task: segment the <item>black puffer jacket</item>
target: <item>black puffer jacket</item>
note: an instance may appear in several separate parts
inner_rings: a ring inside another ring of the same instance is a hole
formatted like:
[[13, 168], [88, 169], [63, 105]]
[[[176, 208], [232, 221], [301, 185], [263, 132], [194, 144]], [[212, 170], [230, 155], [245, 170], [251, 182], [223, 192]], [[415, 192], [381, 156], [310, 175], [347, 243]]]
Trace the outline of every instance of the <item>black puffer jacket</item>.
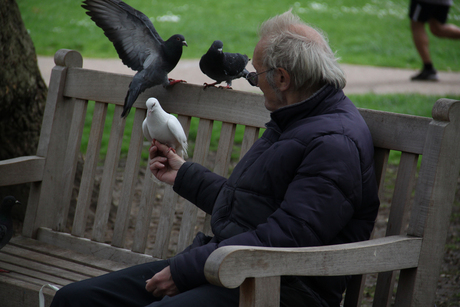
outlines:
[[[190, 248], [170, 260], [172, 277], [180, 291], [188, 290], [206, 282], [203, 270], [206, 259], [216, 248], [226, 245], [241, 245], [283, 247], [297, 247], [316, 246], [368, 240], [373, 227], [379, 204], [373, 165], [373, 144], [368, 128], [356, 108], [343, 92], [327, 85], [306, 101], [279, 109], [272, 113], [265, 132], [238, 164], [228, 180], [215, 174], [198, 164], [186, 163], [179, 170], [174, 186], [175, 191], [208, 213], [212, 213], [212, 228], [214, 236], [209, 242], [200, 235]], [[318, 293], [332, 306], [338, 306], [347, 281], [346, 277], [333, 277], [323, 278], [303, 277], [299, 279]]]

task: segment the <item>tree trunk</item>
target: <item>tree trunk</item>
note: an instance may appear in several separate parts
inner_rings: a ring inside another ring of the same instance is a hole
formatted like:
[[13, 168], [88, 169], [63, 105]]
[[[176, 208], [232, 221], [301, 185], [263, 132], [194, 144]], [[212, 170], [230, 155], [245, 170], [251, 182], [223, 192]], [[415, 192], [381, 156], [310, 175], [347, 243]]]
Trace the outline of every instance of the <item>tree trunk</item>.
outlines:
[[[22, 20], [18, 6], [15, 0], [0, 0], [0, 160], [12, 158], [20, 156], [36, 154], [37, 147], [47, 93], [47, 89], [38, 67], [34, 45]], [[8, 194], [13, 195], [22, 202], [24, 210], [27, 201], [28, 189], [25, 185], [13, 187], [9, 186], [0, 188], [0, 197], [2, 198]]]

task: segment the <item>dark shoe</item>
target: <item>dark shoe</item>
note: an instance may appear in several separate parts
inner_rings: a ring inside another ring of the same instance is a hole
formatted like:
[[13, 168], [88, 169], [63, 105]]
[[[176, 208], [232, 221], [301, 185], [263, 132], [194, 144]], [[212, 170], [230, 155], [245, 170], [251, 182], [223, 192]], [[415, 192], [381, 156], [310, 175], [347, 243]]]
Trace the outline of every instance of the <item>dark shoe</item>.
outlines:
[[433, 70], [423, 70], [418, 74], [412, 77], [411, 78], [412, 81], [439, 81], [439, 78], [435, 69], [431, 69]]

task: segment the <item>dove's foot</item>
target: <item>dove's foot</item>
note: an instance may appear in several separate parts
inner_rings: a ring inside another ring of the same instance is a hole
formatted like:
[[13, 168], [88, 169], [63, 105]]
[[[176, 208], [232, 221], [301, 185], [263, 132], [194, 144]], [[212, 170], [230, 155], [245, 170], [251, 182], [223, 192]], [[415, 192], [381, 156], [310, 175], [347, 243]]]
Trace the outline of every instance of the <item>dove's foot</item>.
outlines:
[[166, 86], [172, 86], [178, 83], [187, 83], [187, 81], [183, 80], [178, 80], [169, 78], [168, 81], [169, 79], [169, 84]]
[[177, 154], [176, 150], [174, 148], [170, 147], [169, 148], [167, 154], [171, 151], [172, 151], [176, 154]]

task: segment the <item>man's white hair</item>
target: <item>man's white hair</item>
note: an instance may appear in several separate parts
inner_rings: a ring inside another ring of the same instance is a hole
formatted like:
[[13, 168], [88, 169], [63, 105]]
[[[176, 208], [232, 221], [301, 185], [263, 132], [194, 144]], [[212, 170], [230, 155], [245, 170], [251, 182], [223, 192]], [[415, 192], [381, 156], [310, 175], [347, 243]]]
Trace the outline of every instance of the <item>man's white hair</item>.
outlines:
[[[305, 23], [296, 15], [289, 10], [266, 21], [260, 26], [259, 33], [259, 37], [266, 40], [263, 60], [263, 64], [267, 69], [280, 67], [286, 69], [293, 81], [295, 90], [308, 90], [319, 85], [326, 83], [330, 84], [340, 89], [344, 88], [346, 84], [345, 76], [342, 70], [338, 64], [337, 59], [328, 44], [326, 36], [318, 30], [313, 28]], [[274, 83], [273, 79], [274, 71], [267, 72], [267, 80], [273, 88]]]

